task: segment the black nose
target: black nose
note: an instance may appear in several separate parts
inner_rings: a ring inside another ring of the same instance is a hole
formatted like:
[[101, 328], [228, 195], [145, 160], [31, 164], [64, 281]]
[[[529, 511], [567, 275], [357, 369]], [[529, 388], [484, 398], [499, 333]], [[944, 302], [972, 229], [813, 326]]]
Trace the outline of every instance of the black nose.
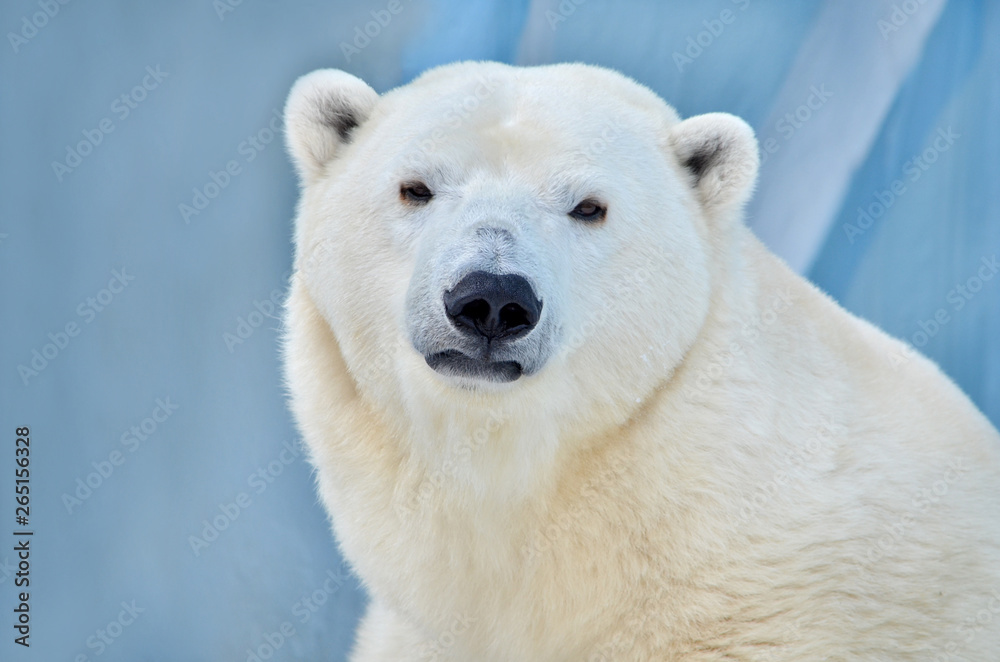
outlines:
[[542, 302], [536, 298], [531, 286], [525, 278], [512, 274], [497, 275], [477, 270], [467, 275], [451, 290], [444, 294], [445, 310], [452, 323], [463, 332], [484, 337], [489, 341], [501, 339], [510, 340], [527, 333], [537, 324], [542, 308]]

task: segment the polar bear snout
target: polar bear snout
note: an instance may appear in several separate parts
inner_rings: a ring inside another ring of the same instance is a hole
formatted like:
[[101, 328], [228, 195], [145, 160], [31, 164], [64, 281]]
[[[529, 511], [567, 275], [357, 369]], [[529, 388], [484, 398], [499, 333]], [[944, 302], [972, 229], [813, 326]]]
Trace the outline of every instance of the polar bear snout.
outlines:
[[540, 320], [543, 302], [525, 277], [514, 273], [496, 274], [477, 269], [462, 277], [454, 287], [445, 291], [442, 297], [443, 309], [453, 336], [453, 344], [442, 351], [432, 351], [425, 354], [425, 361], [432, 369], [442, 374], [482, 381], [511, 382], [535, 371], [543, 360], [537, 340], [531, 333]]
[[481, 388], [486, 382], [508, 383], [537, 374], [544, 366], [558, 340], [558, 291], [553, 289], [554, 278], [549, 263], [540, 256], [537, 244], [521, 224], [512, 218], [498, 219], [476, 207], [453, 217], [442, 215], [436, 232], [428, 235], [427, 244], [417, 251], [418, 259], [407, 289], [404, 321], [410, 343], [434, 372], [445, 378], [445, 383], [463, 388]]
[[511, 341], [527, 334], [537, 325], [543, 304], [537, 297], [529, 282], [522, 276], [515, 274], [493, 274], [483, 271], [474, 271], [463, 278], [455, 287], [444, 294], [444, 307], [450, 323], [462, 333], [483, 339], [488, 343]]

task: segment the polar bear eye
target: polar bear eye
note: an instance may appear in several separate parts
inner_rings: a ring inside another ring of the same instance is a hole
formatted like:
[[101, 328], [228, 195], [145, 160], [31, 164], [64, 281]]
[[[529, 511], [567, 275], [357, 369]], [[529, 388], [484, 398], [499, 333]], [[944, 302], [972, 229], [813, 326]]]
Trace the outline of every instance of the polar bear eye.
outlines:
[[608, 209], [595, 200], [591, 199], [586, 199], [578, 204], [568, 215], [578, 220], [589, 222], [595, 222], [604, 220]]
[[401, 185], [400, 190], [400, 196], [404, 201], [416, 203], [426, 203], [433, 197], [433, 193], [426, 185], [421, 182], [409, 182]]

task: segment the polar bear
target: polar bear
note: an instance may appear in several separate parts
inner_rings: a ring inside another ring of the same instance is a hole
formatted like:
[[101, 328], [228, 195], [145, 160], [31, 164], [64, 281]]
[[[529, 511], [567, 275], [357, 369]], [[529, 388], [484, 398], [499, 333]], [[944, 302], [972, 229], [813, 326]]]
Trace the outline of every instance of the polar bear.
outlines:
[[755, 184], [759, 151], [751, 128], [730, 114], [707, 114], [684, 120], [653, 92], [613, 71], [579, 64], [519, 68], [489, 62], [442, 66], [383, 96], [344, 71], [319, 70], [296, 81], [285, 108], [288, 148], [303, 184], [295, 229], [295, 270], [287, 303], [284, 355], [292, 408], [317, 472], [318, 488], [342, 550], [372, 596], [351, 657], [353, 661], [442, 661], [1000, 660], [1000, 437], [987, 420], [932, 363], [843, 309], [769, 253], [742, 223], [742, 210]]

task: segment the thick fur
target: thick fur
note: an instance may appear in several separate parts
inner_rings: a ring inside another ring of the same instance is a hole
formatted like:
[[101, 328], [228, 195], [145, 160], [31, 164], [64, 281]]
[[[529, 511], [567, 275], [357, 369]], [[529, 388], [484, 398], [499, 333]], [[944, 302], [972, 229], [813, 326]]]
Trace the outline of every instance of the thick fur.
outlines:
[[[488, 63], [465, 63], [437, 69], [381, 97], [344, 72], [314, 72], [295, 85], [286, 108], [290, 150], [304, 180], [296, 230], [296, 271], [287, 305], [286, 368], [293, 406], [342, 550], [373, 598], [352, 657], [355, 662], [417, 661], [744, 660], [1000, 660], [1000, 436], [935, 365], [838, 306], [769, 253], [741, 223], [741, 210], [755, 183], [758, 150], [751, 129], [733, 116], [714, 114], [683, 120], [652, 92], [613, 72], [577, 64], [523, 69]], [[440, 293], [483, 260], [497, 272], [523, 272], [544, 301], [542, 320], [518, 350], [541, 368], [509, 384], [479, 383], [440, 375], [429, 368], [417, 346], [449, 339]], [[605, 221], [586, 225], [566, 214], [581, 197], [597, 194], [609, 205]], [[400, 198], [401, 181], [425, 181], [436, 197], [418, 208]]]

